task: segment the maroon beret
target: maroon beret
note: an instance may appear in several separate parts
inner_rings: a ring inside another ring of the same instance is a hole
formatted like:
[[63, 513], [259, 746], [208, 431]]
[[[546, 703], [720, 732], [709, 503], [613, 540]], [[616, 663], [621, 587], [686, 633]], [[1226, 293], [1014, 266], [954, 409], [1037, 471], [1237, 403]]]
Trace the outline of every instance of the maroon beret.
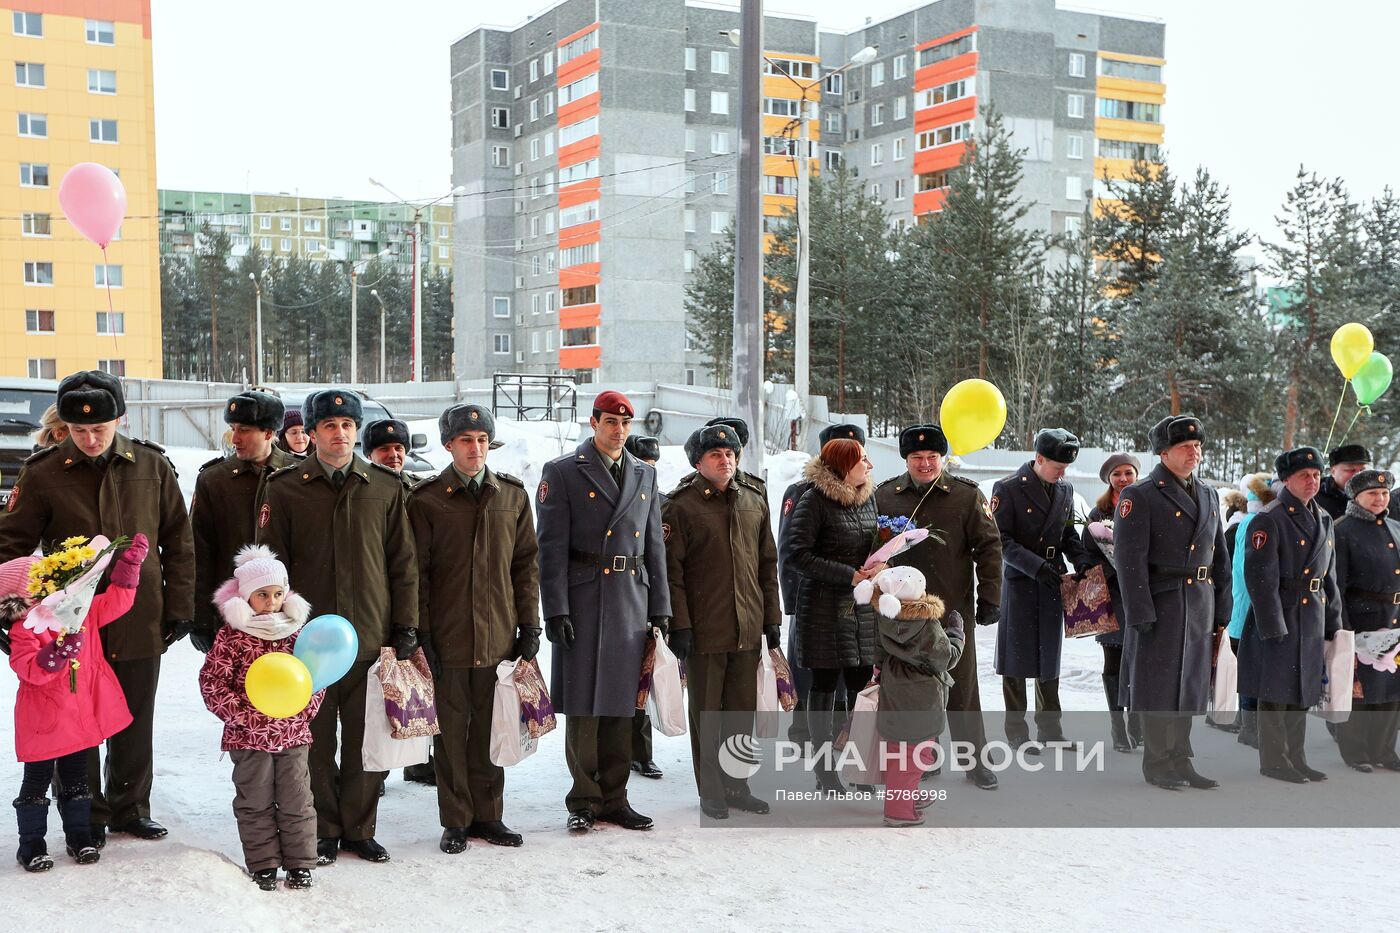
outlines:
[[593, 405], [593, 411], [623, 415], [629, 417], [635, 417], [635, 409], [629, 399], [621, 393], [613, 390], [608, 390], [599, 394], [595, 399]]

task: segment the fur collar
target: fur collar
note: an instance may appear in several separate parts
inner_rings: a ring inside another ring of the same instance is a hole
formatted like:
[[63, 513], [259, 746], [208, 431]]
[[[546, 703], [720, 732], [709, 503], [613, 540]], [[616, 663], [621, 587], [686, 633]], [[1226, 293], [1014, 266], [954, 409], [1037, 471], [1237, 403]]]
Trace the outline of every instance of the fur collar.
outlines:
[[853, 487], [837, 476], [822, 462], [819, 456], [814, 456], [804, 468], [803, 477], [819, 492], [829, 499], [846, 508], [862, 505], [874, 494], [875, 486], [869, 475], [861, 487]]
[[213, 602], [228, 625], [236, 629], [269, 640], [279, 640], [299, 630], [308, 620], [310, 607], [306, 600], [294, 591], [287, 589], [281, 614], [287, 617], [286, 621], [271, 625], [258, 621], [250, 605], [239, 596], [239, 586], [236, 578], [229, 578], [215, 593]]
[[14, 623], [25, 617], [34, 603], [25, 596], [18, 594], [12, 594], [0, 598], [0, 622], [7, 628]]
[[945, 606], [941, 599], [933, 595], [926, 595], [918, 599], [901, 602], [901, 608], [897, 618], [901, 620], [939, 620], [944, 616]]

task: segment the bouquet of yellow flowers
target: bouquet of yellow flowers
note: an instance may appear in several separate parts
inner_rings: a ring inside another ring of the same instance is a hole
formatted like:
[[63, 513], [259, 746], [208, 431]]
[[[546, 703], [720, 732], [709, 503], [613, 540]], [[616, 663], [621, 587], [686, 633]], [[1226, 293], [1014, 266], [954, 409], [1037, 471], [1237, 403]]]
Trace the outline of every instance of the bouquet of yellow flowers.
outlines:
[[[56, 634], [56, 642], [61, 646], [66, 636], [80, 631], [103, 573], [116, 550], [130, 542], [125, 535], [111, 541], [100, 535], [91, 540], [82, 536], [69, 537], [51, 548], [29, 570], [28, 594], [39, 602], [25, 619], [24, 626], [36, 632], [51, 631]], [[79, 662], [73, 658], [69, 674], [70, 690], [76, 692], [76, 672]]]

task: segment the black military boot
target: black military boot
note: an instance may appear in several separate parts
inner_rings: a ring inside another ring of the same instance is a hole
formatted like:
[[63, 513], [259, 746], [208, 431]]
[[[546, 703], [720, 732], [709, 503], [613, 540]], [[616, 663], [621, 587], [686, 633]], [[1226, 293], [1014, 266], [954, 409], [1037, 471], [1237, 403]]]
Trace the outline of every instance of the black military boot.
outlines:
[[47, 819], [50, 802], [47, 797], [18, 798], [13, 803], [16, 810], [19, 841], [17, 861], [26, 871], [31, 873], [47, 871], [53, 867], [52, 858], [48, 855], [46, 843]]
[[1258, 728], [1258, 715], [1257, 710], [1250, 710], [1240, 709], [1241, 728], [1237, 735], [1238, 742], [1258, 750], [1259, 745]]
[[1103, 675], [1103, 681], [1111, 719], [1111, 730], [1113, 746], [1116, 752], [1131, 752], [1134, 747], [1128, 735], [1123, 707], [1118, 704], [1119, 686], [1119, 675]]
[[100, 859], [100, 853], [92, 837], [91, 824], [91, 797], [87, 785], [78, 785], [71, 788], [65, 787], [58, 799], [58, 806], [65, 835], [67, 853], [80, 864], [92, 864]]
[[817, 758], [813, 769], [817, 789], [825, 793], [845, 793], [846, 789], [835, 769], [835, 751], [830, 747], [835, 738], [835, 693], [831, 691], [819, 691], [813, 690], [808, 693], [807, 714], [813, 751]]

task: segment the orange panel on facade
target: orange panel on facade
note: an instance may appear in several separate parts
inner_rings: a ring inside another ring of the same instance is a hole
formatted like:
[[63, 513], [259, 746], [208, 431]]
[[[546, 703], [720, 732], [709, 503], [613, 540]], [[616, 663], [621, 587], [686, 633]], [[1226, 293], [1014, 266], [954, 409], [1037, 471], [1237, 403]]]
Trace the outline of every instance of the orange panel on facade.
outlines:
[[564, 369], [596, 369], [600, 367], [601, 348], [597, 345], [561, 348], [559, 352], [559, 368]]
[[561, 308], [559, 312], [558, 326], [561, 330], [574, 328], [599, 326], [601, 318], [601, 310], [598, 302]]
[[913, 211], [915, 215], [919, 215], [940, 210], [946, 200], [948, 189], [944, 188], [939, 188], [915, 193], [913, 201]]
[[600, 93], [596, 91], [575, 101], [558, 106], [556, 118], [560, 126], [566, 126], [598, 114], [600, 109]]
[[142, 26], [143, 38], [151, 39], [151, 20], [148, 0], [30, 0], [13, 8], [18, 10], [79, 18], [129, 23], [138, 23]]
[[915, 110], [914, 127], [916, 133], [935, 127], [971, 120], [975, 118], [977, 109], [977, 96], [970, 96], [921, 110]]
[[562, 209], [600, 199], [600, 188], [601, 178], [592, 178], [559, 187], [558, 198], [558, 207]]
[[600, 241], [601, 221], [595, 220], [564, 228], [559, 231], [559, 248], [563, 249]]
[[916, 70], [914, 85], [916, 91], [923, 90], [976, 74], [978, 62], [978, 53], [973, 51]]
[[916, 153], [914, 159], [914, 174], [918, 175], [941, 170], [947, 170], [957, 167], [962, 160], [967, 143], [963, 142], [959, 142]]
[[594, 23], [584, 27], [558, 41], [555, 45], [562, 47], [592, 32], [596, 31], [599, 27], [601, 23], [595, 22]]
[[583, 287], [591, 285], [597, 285], [601, 276], [601, 263], [586, 263], [559, 270], [559, 289], [565, 289]]
[[599, 157], [601, 136], [594, 135], [568, 145], [558, 150], [558, 163], [561, 168]]
[[559, 85], [564, 85], [572, 82], [591, 73], [599, 70], [601, 49], [596, 48], [579, 56], [560, 66], [556, 70], [556, 80]]

